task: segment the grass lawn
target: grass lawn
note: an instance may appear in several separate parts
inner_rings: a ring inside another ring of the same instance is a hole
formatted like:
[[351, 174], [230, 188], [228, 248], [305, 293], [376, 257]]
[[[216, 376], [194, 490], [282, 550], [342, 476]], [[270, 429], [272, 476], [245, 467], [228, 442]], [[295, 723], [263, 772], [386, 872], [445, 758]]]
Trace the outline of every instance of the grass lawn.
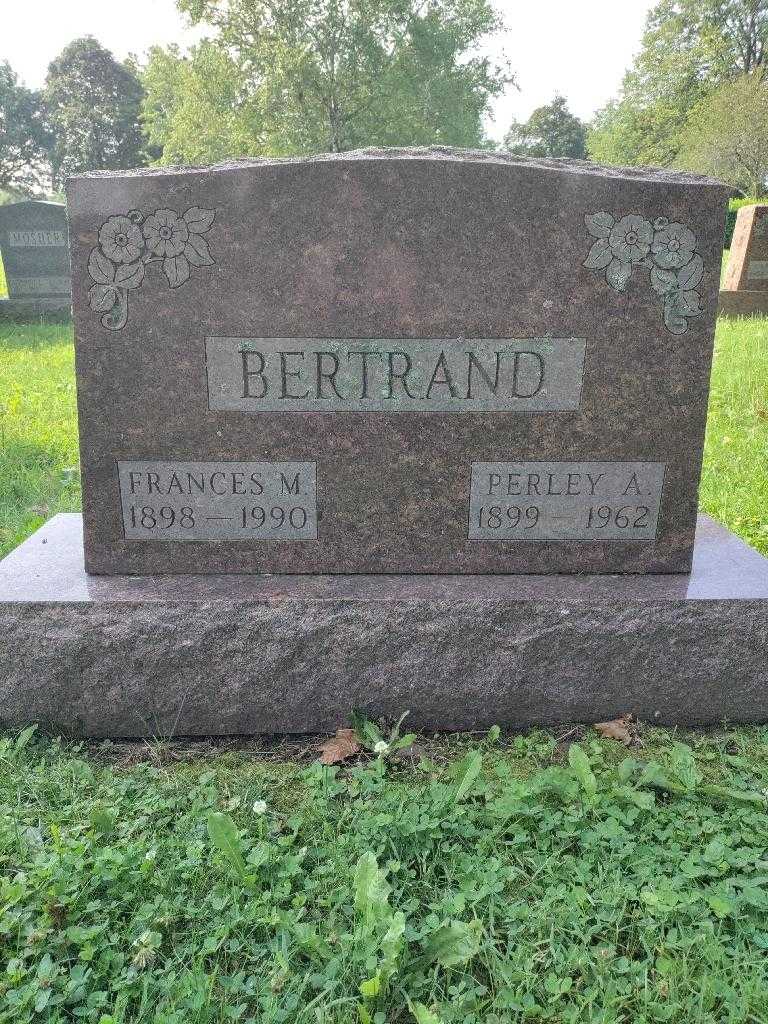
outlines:
[[540, 733], [513, 738], [427, 740], [411, 764], [369, 758], [341, 770], [321, 767], [297, 746], [230, 750], [203, 744], [69, 746], [24, 735], [0, 743], [0, 862], [0, 1019], [3, 1023], [84, 1021], [191, 1024], [233, 1021], [253, 1022], [504, 1024], [531, 1021], [614, 1024], [764, 1024], [768, 1019], [768, 816], [768, 729], [684, 737], [650, 729], [631, 752], [589, 730], [560, 739]]
[[[423, 738], [402, 761], [365, 755], [339, 768], [322, 768], [302, 743], [184, 743], [74, 745], [24, 734], [0, 739], [0, 1023], [85, 1021], [100, 1024], [279, 1024], [502, 1024], [543, 1020], [552, 1024], [768, 1024], [768, 727], [685, 734], [643, 727], [630, 749], [582, 728], [549, 735]], [[10, 549], [56, 511], [79, 507], [71, 330], [66, 326], [5, 326], [0, 326], [0, 553]], [[718, 326], [701, 506], [768, 554], [768, 321], [720, 321]]]

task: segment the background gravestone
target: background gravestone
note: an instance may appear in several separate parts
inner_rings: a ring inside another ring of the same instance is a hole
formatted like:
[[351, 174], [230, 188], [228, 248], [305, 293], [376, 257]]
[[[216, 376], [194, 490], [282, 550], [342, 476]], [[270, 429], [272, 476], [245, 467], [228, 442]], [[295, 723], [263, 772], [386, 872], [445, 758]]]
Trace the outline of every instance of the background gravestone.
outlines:
[[391, 573], [684, 572], [691, 564], [727, 190], [716, 181], [691, 175], [462, 151], [383, 150], [290, 160], [242, 161], [214, 168], [92, 173], [68, 181], [87, 568], [93, 573]]
[[0, 248], [8, 289], [8, 309], [32, 312], [67, 309], [71, 306], [71, 294], [66, 209], [64, 204], [31, 200], [0, 206]]
[[768, 204], [756, 204], [742, 207], [738, 211], [728, 261], [719, 300], [719, 312], [735, 315], [741, 314], [768, 313]]

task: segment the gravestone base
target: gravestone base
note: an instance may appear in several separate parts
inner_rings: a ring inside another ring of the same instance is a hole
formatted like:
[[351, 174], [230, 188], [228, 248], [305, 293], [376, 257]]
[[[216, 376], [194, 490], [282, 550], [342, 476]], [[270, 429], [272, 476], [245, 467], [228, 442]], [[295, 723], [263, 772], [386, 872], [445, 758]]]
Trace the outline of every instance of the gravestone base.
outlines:
[[740, 315], [746, 316], [753, 315], [768, 315], [768, 291], [751, 291], [721, 290], [719, 294], [718, 307], [718, 314], [735, 316]]
[[691, 575], [347, 576], [94, 576], [84, 573], [81, 517], [70, 514], [55, 517], [0, 563], [0, 725], [13, 729], [36, 721], [44, 730], [65, 735], [123, 737], [328, 732], [347, 722], [352, 707], [392, 719], [410, 710], [409, 727], [425, 730], [471, 730], [605, 720], [627, 712], [653, 723], [695, 725], [768, 720], [768, 561], [709, 518], [700, 516]]
[[71, 313], [71, 301], [69, 296], [57, 298], [44, 298], [31, 301], [10, 298], [0, 299], [0, 319], [5, 318], [9, 319], [20, 318], [29, 319], [40, 314], [45, 316], [51, 314], [61, 317], [69, 317]]

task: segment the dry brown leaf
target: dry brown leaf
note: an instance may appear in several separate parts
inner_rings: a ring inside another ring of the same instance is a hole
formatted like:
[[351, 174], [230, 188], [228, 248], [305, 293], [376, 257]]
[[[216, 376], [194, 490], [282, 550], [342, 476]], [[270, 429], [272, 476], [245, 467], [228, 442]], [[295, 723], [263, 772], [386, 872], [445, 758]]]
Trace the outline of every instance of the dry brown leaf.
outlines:
[[632, 715], [625, 715], [610, 721], [595, 723], [594, 727], [603, 737], [613, 739], [627, 746], [631, 745], [635, 739], [635, 735], [632, 726]]
[[328, 739], [318, 748], [320, 752], [320, 763], [327, 765], [333, 765], [341, 762], [359, 752], [361, 748], [353, 729], [345, 728], [339, 728], [335, 736]]

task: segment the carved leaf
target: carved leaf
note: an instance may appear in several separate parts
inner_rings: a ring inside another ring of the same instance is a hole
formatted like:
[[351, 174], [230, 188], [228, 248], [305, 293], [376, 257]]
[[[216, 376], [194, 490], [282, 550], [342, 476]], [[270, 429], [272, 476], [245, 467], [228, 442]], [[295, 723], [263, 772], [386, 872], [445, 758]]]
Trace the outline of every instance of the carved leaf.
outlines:
[[173, 288], [177, 287], [187, 281], [190, 275], [190, 266], [188, 260], [184, 255], [173, 257], [168, 257], [163, 260], [163, 269], [170, 285]]
[[598, 239], [593, 245], [583, 265], [587, 268], [595, 270], [600, 270], [606, 268], [610, 263], [613, 258], [610, 246], [606, 239]]
[[687, 290], [678, 293], [675, 300], [675, 311], [683, 316], [699, 316], [702, 312], [699, 293], [695, 291]]
[[115, 268], [112, 262], [103, 254], [99, 248], [94, 248], [91, 252], [89, 259], [88, 268], [90, 276], [97, 284], [107, 285], [113, 283], [115, 276]]
[[678, 286], [677, 277], [674, 271], [659, 268], [655, 266], [651, 269], [650, 276], [650, 282], [654, 291], [661, 295], [666, 295], [676, 290]]
[[678, 284], [680, 289], [686, 291], [696, 288], [701, 281], [703, 276], [703, 259], [698, 253], [694, 255], [690, 262], [678, 272]]
[[135, 263], [122, 265], [118, 268], [115, 275], [115, 284], [128, 289], [136, 288], [141, 284], [144, 278], [145, 270], [144, 263], [140, 260]]
[[197, 207], [191, 207], [183, 216], [183, 218], [189, 228], [190, 233], [205, 233], [210, 229], [215, 217], [215, 211], [207, 210]]
[[96, 283], [89, 289], [89, 302], [91, 309], [97, 312], [106, 312], [112, 309], [117, 300], [117, 294], [115, 289], [112, 285]]
[[678, 335], [686, 332], [688, 328], [688, 322], [685, 317], [678, 313], [676, 308], [677, 304], [674, 296], [670, 296], [665, 302], [664, 317], [664, 321], [667, 328], [671, 333]]
[[617, 260], [613, 260], [606, 269], [606, 279], [609, 285], [617, 291], [624, 291], [631, 275], [631, 264], [627, 263], [623, 263]]
[[615, 222], [614, 217], [606, 212], [600, 212], [593, 214], [587, 214], [584, 219], [587, 228], [594, 237], [601, 238], [607, 238]]
[[192, 266], [206, 266], [214, 264], [206, 239], [198, 234], [191, 234], [185, 247], [184, 254]]

